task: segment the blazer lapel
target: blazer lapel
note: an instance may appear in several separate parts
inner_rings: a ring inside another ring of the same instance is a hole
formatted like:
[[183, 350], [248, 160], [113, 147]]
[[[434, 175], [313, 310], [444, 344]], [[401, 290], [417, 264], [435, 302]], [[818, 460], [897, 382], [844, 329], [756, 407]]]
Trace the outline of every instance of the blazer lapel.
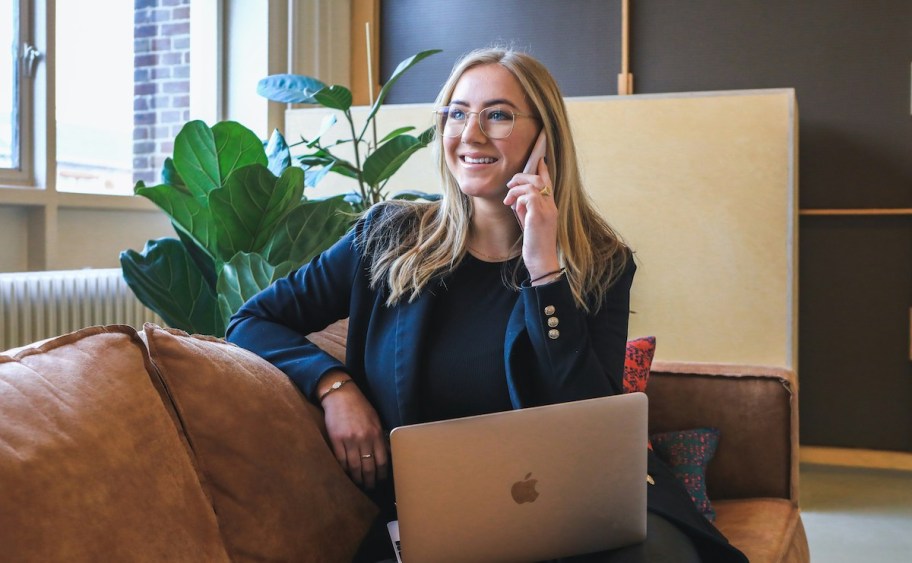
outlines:
[[425, 349], [426, 337], [429, 327], [431, 309], [435, 296], [433, 289], [425, 291], [414, 302], [401, 304], [397, 308], [395, 334], [395, 348], [393, 357], [396, 391], [400, 422], [402, 424], [411, 424], [417, 421], [419, 411], [417, 404], [417, 384], [418, 372], [421, 360], [421, 352]]
[[513, 408], [517, 409], [530, 406], [531, 401], [523, 387], [522, 372], [531, 368], [530, 364], [525, 358], [530, 354], [528, 333], [525, 323], [525, 309], [522, 297], [520, 297], [513, 309], [506, 330], [504, 350], [504, 362], [508, 389]]

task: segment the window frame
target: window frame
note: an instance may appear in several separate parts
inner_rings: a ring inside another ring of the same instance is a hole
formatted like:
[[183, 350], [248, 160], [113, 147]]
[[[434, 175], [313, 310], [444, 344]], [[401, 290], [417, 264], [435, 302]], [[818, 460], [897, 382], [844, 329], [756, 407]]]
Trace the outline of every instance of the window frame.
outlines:
[[43, 69], [45, 61], [42, 48], [42, 57], [36, 62], [35, 71], [32, 77], [24, 76], [21, 54], [26, 43], [35, 47], [32, 5], [28, 0], [16, 0], [14, 4], [18, 11], [18, 22], [15, 66], [16, 65], [18, 77], [18, 86], [14, 94], [14, 102], [17, 106], [16, 111], [16, 121], [13, 125], [18, 132], [18, 166], [14, 168], [0, 168], [0, 185], [23, 186], [35, 185], [34, 165], [34, 130], [35, 126], [34, 103], [34, 82]]

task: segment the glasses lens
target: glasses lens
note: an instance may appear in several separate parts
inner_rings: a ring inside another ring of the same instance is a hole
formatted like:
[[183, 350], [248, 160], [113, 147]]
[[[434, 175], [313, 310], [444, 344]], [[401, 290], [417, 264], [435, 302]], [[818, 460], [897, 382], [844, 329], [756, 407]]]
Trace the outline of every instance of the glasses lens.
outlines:
[[495, 107], [485, 109], [481, 112], [479, 117], [481, 126], [487, 136], [494, 139], [502, 139], [507, 137], [511, 134], [514, 124], [514, 116], [511, 111]]
[[438, 133], [445, 137], [456, 137], [461, 135], [466, 123], [467, 115], [462, 109], [446, 106], [439, 108], [436, 112], [436, 128]]

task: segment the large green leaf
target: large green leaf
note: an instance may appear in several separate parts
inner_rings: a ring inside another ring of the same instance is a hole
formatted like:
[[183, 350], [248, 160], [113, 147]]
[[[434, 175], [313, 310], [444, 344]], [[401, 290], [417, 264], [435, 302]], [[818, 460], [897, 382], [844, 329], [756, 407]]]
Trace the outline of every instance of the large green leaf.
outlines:
[[288, 168], [278, 181], [263, 165], [252, 165], [237, 170], [227, 181], [223, 188], [211, 192], [209, 200], [210, 211], [216, 226], [216, 258], [222, 262], [226, 262], [239, 252], [259, 252], [263, 251], [283, 218], [295, 207], [301, 204], [304, 186], [304, 172], [299, 167]]
[[202, 121], [197, 120], [186, 123], [176, 137], [174, 143], [174, 164], [177, 171], [192, 195], [203, 205], [209, 191], [219, 187], [220, 183], [219, 163], [215, 140], [212, 130]]
[[177, 172], [172, 158], [169, 157], [165, 159], [162, 169], [161, 177], [162, 183], [186, 188], [185, 184]]
[[313, 97], [317, 102], [326, 107], [339, 110], [346, 111], [352, 106], [352, 93], [349, 89], [339, 85], [333, 85], [324, 88], [315, 93]]
[[239, 123], [231, 121], [224, 121], [215, 124], [212, 128], [217, 151], [220, 179], [220, 185], [225, 185], [226, 180], [237, 170], [253, 164], [258, 164], [265, 167], [269, 164], [262, 142], [257, 135]]
[[374, 186], [391, 177], [408, 159], [414, 153], [427, 145], [433, 137], [433, 128], [429, 128], [417, 138], [409, 135], [399, 135], [382, 145], [365, 160], [363, 171], [363, 179], [367, 184]]
[[181, 242], [175, 239], [166, 238], [147, 242], [142, 254], [131, 250], [122, 251], [120, 257], [124, 278], [141, 302], [159, 314], [168, 325], [192, 333], [206, 334], [220, 337], [224, 335], [225, 325], [219, 312], [216, 296], [194, 264]]
[[216, 287], [217, 277], [214, 261], [204, 248], [200, 247], [198, 243], [189, 235], [180, 228], [174, 225], [178, 238], [184, 246], [188, 254], [208, 285], [214, 291]]
[[311, 104], [318, 103], [312, 96], [327, 85], [313, 77], [289, 74], [278, 74], [269, 76], [260, 80], [257, 86], [257, 93], [262, 96], [274, 101], [285, 103], [306, 103]]
[[414, 126], [404, 126], [396, 129], [389, 133], [380, 140], [377, 145], [382, 144], [391, 139], [395, 137], [416, 129]]
[[268, 169], [276, 176], [280, 176], [286, 169], [292, 165], [290, 150], [288, 145], [283, 135], [276, 129], [270, 138], [265, 148], [266, 155], [268, 160]]
[[175, 139], [174, 150], [174, 167], [192, 195], [204, 206], [209, 192], [223, 185], [225, 181], [235, 170], [251, 164], [261, 164], [265, 166], [268, 162], [261, 140], [250, 130], [236, 122], [227, 121], [218, 123], [210, 129], [204, 122], [196, 120], [186, 123]]
[[377, 112], [381, 106], [390, 89], [403, 74], [410, 68], [422, 60], [436, 53], [443, 52], [439, 49], [434, 49], [420, 52], [404, 60], [399, 64], [390, 77], [381, 89], [376, 100], [372, 106], [363, 130], [359, 138], [363, 138], [363, 133], [367, 130], [367, 125]]
[[147, 188], [140, 180], [134, 190], [136, 194], [147, 198], [168, 214], [176, 228], [181, 230], [193, 238], [196, 243], [209, 254], [210, 258], [215, 258], [213, 252], [216, 247], [216, 232], [211, 213], [199, 200], [190, 194], [187, 188], [165, 184]]
[[270, 243], [266, 258], [271, 263], [291, 262], [295, 267], [299, 267], [336, 242], [346, 231], [353, 218], [351, 206], [345, 201], [344, 196], [338, 196], [327, 199], [305, 201], [288, 215], [276, 231]]
[[219, 275], [217, 284], [219, 311], [226, 326], [232, 315], [249, 299], [268, 286], [275, 280], [288, 274], [293, 268], [292, 264], [288, 262], [282, 263], [277, 267], [270, 265], [260, 254], [239, 253], [224, 265]]

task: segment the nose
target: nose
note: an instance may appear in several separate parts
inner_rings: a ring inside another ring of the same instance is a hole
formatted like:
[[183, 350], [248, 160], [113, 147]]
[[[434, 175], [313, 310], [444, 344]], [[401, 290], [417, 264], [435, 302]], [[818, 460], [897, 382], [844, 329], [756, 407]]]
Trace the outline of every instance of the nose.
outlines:
[[480, 115], [474, 113], [470, 113], [467, 118], [466, 124], [462, 133], [462, 142], [467, 144], [483, 142], [487, 137], [481, 129], [480, 122]]

